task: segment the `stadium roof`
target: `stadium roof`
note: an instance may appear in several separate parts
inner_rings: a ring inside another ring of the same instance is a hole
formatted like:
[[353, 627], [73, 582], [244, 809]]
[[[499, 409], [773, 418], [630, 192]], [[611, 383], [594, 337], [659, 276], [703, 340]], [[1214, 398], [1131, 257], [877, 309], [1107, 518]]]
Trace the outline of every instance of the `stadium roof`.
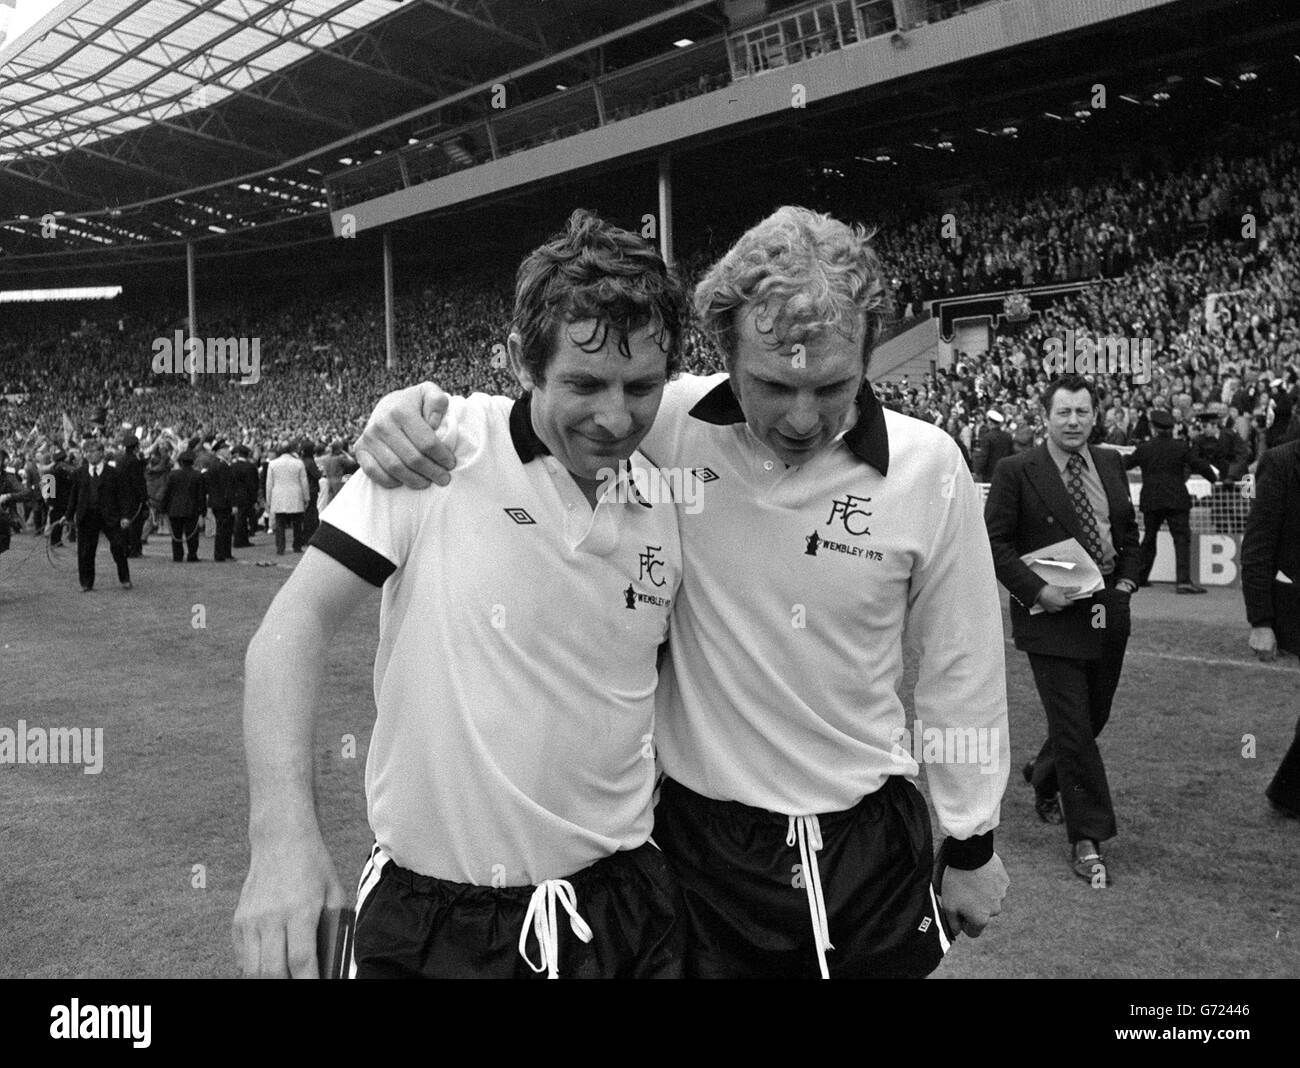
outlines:
[[216, 103], [389, 14], [400, 6], [392, 0], [302, 0], [263, 5], [239, 0], [194, 5], [176, 0], [138, 0], [125, 6], [118, 0], [71, 0], [56, 7], [14, 50], [5, 73], [5, 96], [11, 108], [0, 161], [57, 154], [156, 122], [163, 123]]
[[[0, 276], [14, 278], [177, 259], [195, 241], [205, 257], [243, 254], [330, 240], [325, 177], [394, 158], [407, 145], [433, 143], [489, 114], [492, 85], [508, 81], [512, 100], [541, 101], [558, 89], [669, 54], [677, 38], [709, 39], [727, 27], [719, 0], [149, 0], [64, 0], [24, 27], [23, 12], [43, 0], [18, 0], [18, 31], [0, 45]], [[761, 159], [778, 169], [849, 181], [858, 167], [893, 165], [901, 152], [932, 152], [1000, 138], [1039, 120], [1065, 127], [1088, 121], [1088, 87], [1102, 75], [1126, 106], [1159, 112], [1196, 102], [1188, 88], [1208, 85], [1239, 95], [1290, 90], [1300, 58], [1300, 18], [1289, 0], [1180, 0], [1174, 16], [1155, 11], [1135, 27], [1105, 25], [1085, 43], [1048, 41], [961, 67], [927, 70], [870, 107], [848, 99], [840, 108], [791, 113], [785, 126], [763, 130]], [[0, 0], [1, 17], [16, 0]], [[1111, 124], [1126, 113], [1115, 104]]]
[[[538, 60], [639, 20], [702, 8], [701, 0], [625, 0], [617, 5], [585, 0], [66, 0], [0, 46], [0, 212], [0, 247], [8, 260], [57, 264], [65, 255], [100, 248], [131, 257], [201, 239], [238, 251], [314, 239], [327, 232], [323, 175], [354, 159], [370, 158], [481, 114], [489, 103], [465, 92]], [[581, 56], [572, 62], [575, 77], [586, 69]]]

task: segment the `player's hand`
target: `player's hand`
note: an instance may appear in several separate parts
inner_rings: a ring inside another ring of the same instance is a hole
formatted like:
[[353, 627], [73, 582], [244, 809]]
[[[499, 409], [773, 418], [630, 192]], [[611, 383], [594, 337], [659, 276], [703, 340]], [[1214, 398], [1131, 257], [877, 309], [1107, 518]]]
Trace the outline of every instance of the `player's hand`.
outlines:
[[1080, 586], [1071, 586], [1067, 587], [1048, 584], [1038, 594], [1037, 601], [1047, 612], [1052, 613], [1058, 612], [1071, 606], [1070, 596], [1079, 590]]
[[123, 518], [119, 521], [121, 529], [127, 529], [131, 524], [131, 520], [127, 518]]
[[1009, 878], [1000, 858], [995, 852], [991, 859], [978, 869], [968, 870], [946, 867], [942, 874], [942, 906], [951, 928], [962, 932], [973, 938], [980, 935], [992, 917], [1000, 914], [1002, 902], [1009, 886]]
[[1276, 657], [1277, 645], [1274, 630], [1266, 625], [1259, 627], [1252, 627], [1249, 638], [1249, 645], [1259, 660], [1267, 662], [1274, 661]]
[[433, 482], [445, 487], [450, 480], [450, 471], [455, 465], [455, 453], [434, 434], [447, 410], [450, 397], [432, 382], [423, 383], [388, 394], [377, 403], [355, 448], [355, 456], [366, 475], [378, 485], [390, 489], [402, 485], [415, 489], [426, 489]]
[[239, 969], [245, 978], [318, 978], [316, 934], [322, 908], [346, 905], [345, 894], [319, 832], [314, 837], [288, 836], [254, 846], [248, 875], [244, 883], [233, 924], [232, 936]]

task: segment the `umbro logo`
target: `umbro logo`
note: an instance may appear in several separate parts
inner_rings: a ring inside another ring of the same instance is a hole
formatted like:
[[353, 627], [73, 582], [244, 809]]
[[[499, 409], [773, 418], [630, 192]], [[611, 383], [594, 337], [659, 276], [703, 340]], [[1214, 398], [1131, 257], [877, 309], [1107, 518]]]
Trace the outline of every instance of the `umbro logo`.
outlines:
[[503, 509], [507, 515], [517, 524], [524, 525], [535, 524], [535, 520], [531, 517], [527, 511], [522, 508], [508, 508]]
[[692, 469], [692, 472], [699, 481], [703, 483], [708, 483], [716, 480], [720, 477], [708, 467]]
[[927, 931], [931, 925], [931, 917], [924, 917], [918, 928], [918, 931], [923, 933]]

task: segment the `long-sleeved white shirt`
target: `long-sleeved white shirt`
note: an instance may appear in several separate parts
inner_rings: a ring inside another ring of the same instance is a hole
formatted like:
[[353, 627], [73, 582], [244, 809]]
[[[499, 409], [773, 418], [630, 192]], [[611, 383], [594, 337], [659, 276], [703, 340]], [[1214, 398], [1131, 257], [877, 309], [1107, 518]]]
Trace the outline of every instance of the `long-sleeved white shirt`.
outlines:
[[[788, 467], [749, 431], [725, 376], [684, 376], [668, 385], [657, 421], [641, 448], [652, 461], [682, 480], [688, 505], [679, 507], [685, 575], [673, 614], [669, 655], [659, 687], [656, 741], [664, 772], [698, 793], [795, 816], [843, 810], [881, 787], [889, 774], [918, 775], [917, 760], [928, 764], [929, 794], [944, 832], [960, 840], [995, 828], [1009, 763], [1002, 621], [996, 582], [979, 496], [957, 446], [940, 428], [884, 409], [865, 391], [855, 425], [802, 467]], [[905, 711], [899, 695], [905, 634], [921, 653], [913, 731], [905, 735]]]

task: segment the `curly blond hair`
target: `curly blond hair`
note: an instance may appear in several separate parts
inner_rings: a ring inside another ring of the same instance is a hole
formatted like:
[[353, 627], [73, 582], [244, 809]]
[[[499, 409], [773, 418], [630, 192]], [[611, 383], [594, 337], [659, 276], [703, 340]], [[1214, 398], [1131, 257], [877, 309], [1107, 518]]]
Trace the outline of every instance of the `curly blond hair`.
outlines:
[[850, 339], [856, 335], [860, 321], [865, 325], [862, 350], [864, 366], [891, 308], [882, 265], [869, 243], [872, 235], [859, 225], [851, 226], [823, 213], [787, 204], [749, 230], [701, 279], [694, 292], [694, 304], [700, 326], [730, 365], [736, 352], [739, 313], [751, 305], [762, 306], [766, 325], [759, 332], [772, 333], [777, 344], [793, 343], [821, 336], [830, 329]]

